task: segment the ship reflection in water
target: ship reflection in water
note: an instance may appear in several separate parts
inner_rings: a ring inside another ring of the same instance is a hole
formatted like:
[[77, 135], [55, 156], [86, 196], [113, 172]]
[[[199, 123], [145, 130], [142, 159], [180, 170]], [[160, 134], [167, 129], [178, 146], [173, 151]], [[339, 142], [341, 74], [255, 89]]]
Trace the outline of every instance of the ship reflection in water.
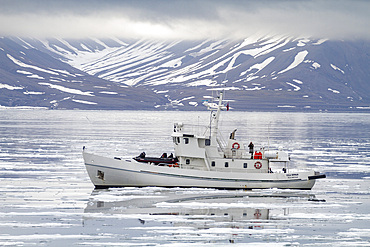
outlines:
[[[166, 241], [202, 241], [213, 243], [228, 241], [233, 243], [246, 238], [268, 239], [279, 238], [290, 234], [292, 230], [285, 224], [284, 217], [289, 214], [290, 207], [296, 208], [301, 207], [305, 208], [311, 204], [324, 203], [324, 200], [318, 200], [312, 192], [273, 190], [245, 191], [241, 190], [229, 190], [199, 189], [195, 188], [189, 189], [179, 188], [173, 189], [148, 187], [146, 188], [115, 188], [93, 191], [85, 210], [84, 223], [85, 225], [94, 220], [105, 221], [109, 224], [113, 224], [117, 227], [130, 232], [131, 238], [126, 240]], [[124, 223], [114, 222], [108, 223], [113, 219], [119, 221], [132, 220], [137, 222], [126, 226]], [[131, 234], [135, 230], [138, 234]]]

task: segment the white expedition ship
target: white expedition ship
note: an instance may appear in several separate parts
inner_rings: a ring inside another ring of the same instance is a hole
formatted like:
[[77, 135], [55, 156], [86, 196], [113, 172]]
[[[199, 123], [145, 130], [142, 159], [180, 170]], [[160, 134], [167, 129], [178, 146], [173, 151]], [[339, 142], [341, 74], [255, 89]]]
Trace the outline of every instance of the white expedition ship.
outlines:
[[137, 157], [130, 159], [103, 157], [88, 152], [84, 147], [83, 154], [84, 162], [92, 183], [98, 188], [134, 186], [139, 187], [150, 186], [173, 187], [193, 187], [235, 189], [260, 189], [271, 188], [294, 189], [310, 189], [314, 186], [316, 179], [325, 178], [325, 175], [314, 171], [298, 171], [290, 172], [288, 153], [282, 150], [272, 151], [262, 149], [258, 151], [250, 150], [245, 150], [242, 142], [235, 139], [235, 130], [231, 134], [227, 142], [223, 142], [218, 136], [218, 124], [221, 111], [229, 108], [223, 104], [223, 93], [220, 93], [218, 103], [204, 103], [211, 112], [210, 125], [202, 127], [175, 122], [172, 136], [174, 144], [174, 156], [165, 154], [160, 157], [146, 157], [144, 152]]

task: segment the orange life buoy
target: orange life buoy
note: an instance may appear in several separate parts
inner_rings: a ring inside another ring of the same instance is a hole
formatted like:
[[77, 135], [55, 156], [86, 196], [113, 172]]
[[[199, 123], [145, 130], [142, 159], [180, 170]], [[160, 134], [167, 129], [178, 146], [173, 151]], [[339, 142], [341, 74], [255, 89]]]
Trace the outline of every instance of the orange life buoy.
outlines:
[[257, 209], [254, 214], [255, 218], [258, 219], [261, 217], [261, 214], [259, 209]]
[[256, 162], [255, 162], [254, 166], [256, 169], [260, 169], [262, 167], [262, 163], [258, 161]]
[[232, 148], [235, 149], [239, 149], [240, 147], [239, 143], [236, 142], [232, 144]]
[[180, 164], [176, 163], [172, 166], [175, 167], [179, 167], [179, 165]]

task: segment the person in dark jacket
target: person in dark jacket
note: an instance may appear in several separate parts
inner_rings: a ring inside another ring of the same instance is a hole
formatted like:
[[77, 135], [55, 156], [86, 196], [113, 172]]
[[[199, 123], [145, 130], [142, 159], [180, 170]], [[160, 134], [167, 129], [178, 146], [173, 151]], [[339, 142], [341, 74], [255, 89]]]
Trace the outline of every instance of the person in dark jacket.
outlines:
[[251, 159], [253, 159], [253, 155], [254, 145], [251, 141], [249, 145], [248, 144], [249, 150], [250, 155], [251, 153]]

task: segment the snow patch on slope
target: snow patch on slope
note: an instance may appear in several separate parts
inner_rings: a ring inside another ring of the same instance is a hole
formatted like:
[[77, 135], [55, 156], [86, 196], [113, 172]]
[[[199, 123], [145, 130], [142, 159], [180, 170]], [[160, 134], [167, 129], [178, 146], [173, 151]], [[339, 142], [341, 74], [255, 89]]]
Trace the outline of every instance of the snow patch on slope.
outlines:
[[254, 88], [250, 88], [247, 86], [242, 86], [246, 89], [243, 90], [250, 91], [257, 91], [261, 90], [265, 88], [265, 86], [261, 87], [257, 86], [252, 87]]
[[311, 40], [307, 39], [301, 39], [303, 40], [299, 40], [297, 46], [301, 47], [306, 45], [306, 43], [307, 43]]
[[314, 45], [320, 45], [327, 41], [329, 39], [321, 39], [316, 42], [312, 44]]
[[28, 75], [32, 75], [33, 73], [26, 71], [21, 70], [17, 70], [16, 72], [21, 74]]
[[29, 91], [25, 91], [27, 92], [23, 92], [23, 94], [28, 95], [40, 95], [45, 94], [45, 92], [41, 92]]
[[[223, 42], [225, 41], [221, 40], [219, 41], [213, 42], [208, 46], [197, 52], [192, 53], [189, 55], [196, 57], [200, 56], [204, 54], [214, 50]], [[191, 49], [188, 49], [188, 51], [191, 50], [195, 50], [199, 48], [204, 44], [210, 41], [205, 41], [207, 42], [204, 42], [198, 46]]]
[[240, 76], [242, 76], [254, 69], [257, 69], [257, 72], [255, 72], [249, 75], [254, 75], [256, 74], [264, 68], [269, 64], [276, 58], [274, 57], [270, 57], [266, 59], [261, 63], [254, 64], [253, 66], [252, 66], [247, 70], [241, 73]]
[[280, 74], [285, 73], [285, 72], [290, 70], [296, 67], [301, 63], [303, 62], [308, 53], [308, 52], [309, 51], [305, 50], [300, 52], [295, 56], [293, 63], [291, 64], [285, 69], [277, 73]]
[[303, 82], [297, 79], [293, 79], [293, 81], [299, 84], [303, 84]]
[[341, 93], [337, 90], [333, 90], [335, 89], [328, 88], [328, 91], [332, 91], [334, 93], [338, 94]]
[[72, 101], [83, 104], [95, 105], [98, 103], [94, 102], [86, 101], [82, 100], [72, 99]]
[[301, 88], [300, 87], [295, 85], [292, 83], [287, 82], [285, 83], [293, 87], [294, 89], [292, 90], [296, 91], [299, 91]]
[[0, 89], [15, 90], [20, 90], [24, 88], [22, 87], [13, 86], [6, 84], [4, 84], [0, 83]]
[[37, 83], [40, 85], [44, 85], [49, 87], [50, 88], [60, 90], [60, 91], [69, 93], [74, 94], [89, 96], [95, 96], [92, 93], [94, 92], [84, 92], [80, 90], [76, 89], [73, 89], [58, 85], [56, 85], [49, 83]]
[[29, 78], [42, 80], [46, 78], [40, 76], [36, 74], [31, 74], [33, 75], [26, 76]]
[[315, 62], [313, 62], [312, 67], [315, 69], [317, 69], [321, 67], [321, 65], [319, 63]]
[[340, 71], [342, 74], [346, 74], [345, 73], [343, 70], [336, 66], [332, 64], [329, 65], [335, 70], [336, 70]]
[[102, 91], [98, 93], [106, 94], [115, 95], [119, 93], [116, 92], [106, 91]]
[[203, 80], [199, 80], [191, 82], [186, 85], [190, 86], [211, 86], [215, 84], [215, 82], [213, 80], [209, 79], [205, 79]]
[[182, 59], [186, 56], [182, 56], [182, 57], [175, 59], [169, 61], [159, 66], [160, 67], [170, 67], [175, 68], [181, 66], [182, 62]]
[[11, 61], [17, 65], [22, 67], [29, 68], [40, 71], [41, 72], [47, 73], [55, 75], [59, 75], [59, 74], [53, 71], [44, 69], [42, 68], [40, 68], [36, 66], [27, 64], [15, 58], [9, 54], [7, 54], [7, 56]]

